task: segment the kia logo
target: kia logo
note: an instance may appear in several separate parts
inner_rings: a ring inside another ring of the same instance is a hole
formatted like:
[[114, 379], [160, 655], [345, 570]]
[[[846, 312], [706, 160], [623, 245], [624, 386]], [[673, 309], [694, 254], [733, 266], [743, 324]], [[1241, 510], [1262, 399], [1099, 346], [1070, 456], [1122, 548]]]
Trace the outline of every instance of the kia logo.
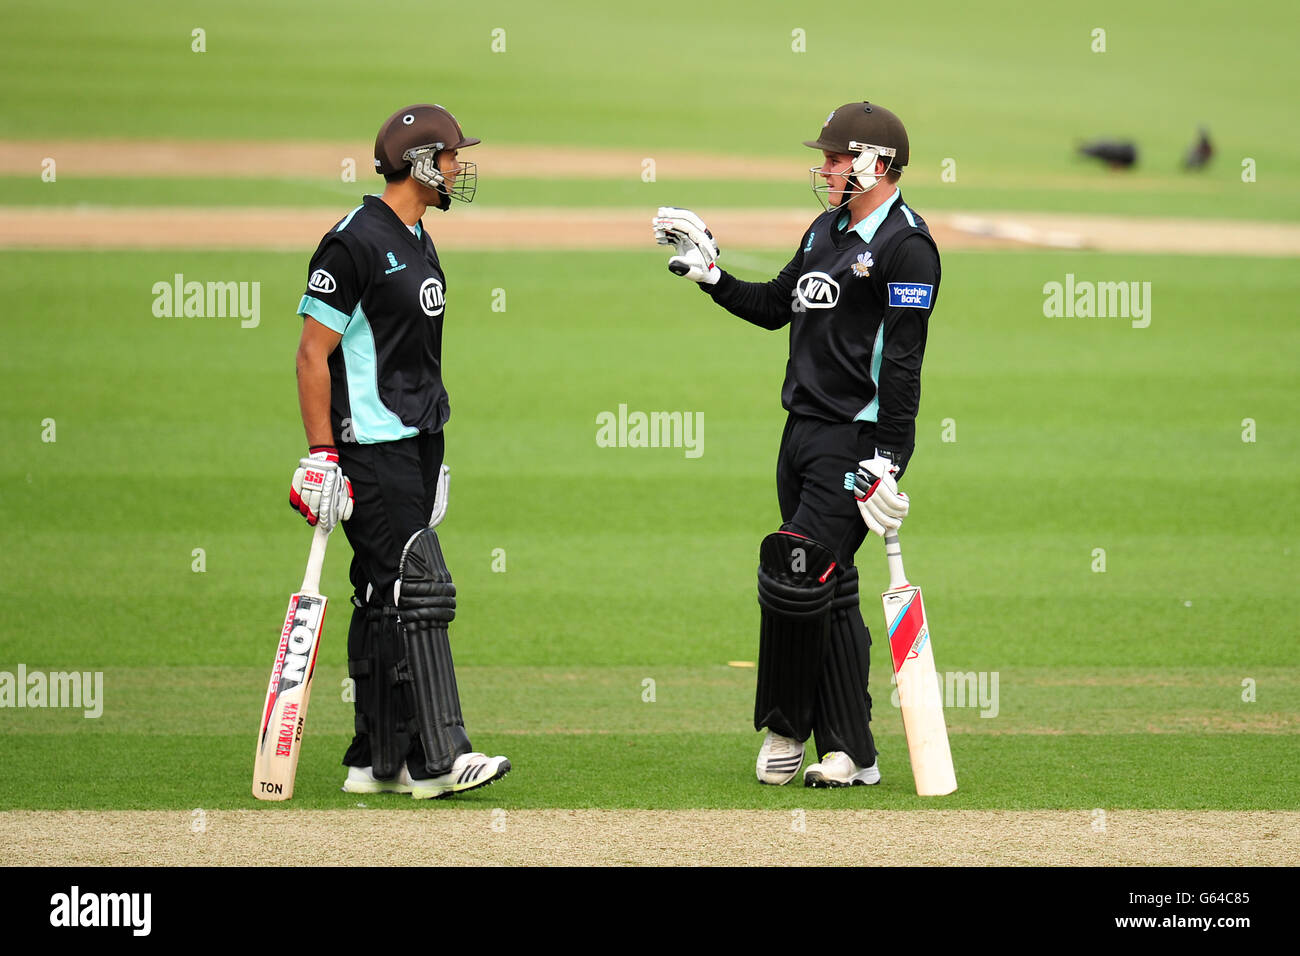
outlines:
[[430, 317], [441, 315], [444, 309], [444, 290], [441, 281], [431, 276], [423, 282], [419, 291], [419, 299], [422, 310]]
[[329, 293], [335, 291], [336, 287], [336, 283], [334, 278], [330, 273], [323, 269], [317, 269], [311, 275], [309, 279], [308, 288], [313, 291], [324, 293]]
[[830, 309], [836, 306], [840, 292], [840, 287], [836, 280], [824, 272], [817, 271], [803, 274], [796, 285], [796, 296], [801, 305], [806, 309]]

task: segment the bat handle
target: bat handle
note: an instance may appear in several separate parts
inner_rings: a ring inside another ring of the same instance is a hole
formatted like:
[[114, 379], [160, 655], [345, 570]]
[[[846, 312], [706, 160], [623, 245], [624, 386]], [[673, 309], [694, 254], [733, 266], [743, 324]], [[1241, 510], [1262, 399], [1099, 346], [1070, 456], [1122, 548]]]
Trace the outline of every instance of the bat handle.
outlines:
[[304, 577], [300, 591], [304, 593], [319, 595], [320, 582], [327, 543], [330, 530], [318, 523], [314, 533]]
[[897, 531], [888, 531], [884, 537], [890, 577], [890, 590], [908, 586], [908, 582], [905, 573], [901, 552], [901, 548]]

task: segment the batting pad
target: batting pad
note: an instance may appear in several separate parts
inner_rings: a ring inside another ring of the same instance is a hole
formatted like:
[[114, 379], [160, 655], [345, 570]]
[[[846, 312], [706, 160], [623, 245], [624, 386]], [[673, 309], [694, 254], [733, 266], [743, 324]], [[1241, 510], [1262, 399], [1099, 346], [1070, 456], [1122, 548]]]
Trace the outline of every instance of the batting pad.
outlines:
[[816, 541], [788, 532], [775, 532], [762, 541], [758, 574], [758, 597], [760, 608], [760, 639], [754, 723], [756, 730], [767, 728], [783, 736], [804, 742], [812, 732], [817, 700], [817, 685], [822, 673], [829, 632], [831, 603], [836, 584], [834, 554]]
[[404, 640], [405, 657], [395, 676], [407, 703], [407, 714], [423, 748], [425, 768], [408, 764], [412, 777], [438, 776], [449, 772], [456, 757], [471, 750], [465, 729], [449, 642], [448, 625], [455, 617], [455, 588], [443, 557], [436, 532], [426, 527], [411, 537], [401, 558], [398, 606]]
[[876, 749], [869, 729], [870, 703], [868, 684], [870, 636], [861, 616], [857, 568], [848, 568], [841, 572], [831, 604], [829, 634], [823, 668], [818, 683], [814, 733], [818, 753], [844, 751], [861, 767], [869, 767], [876, 760]]

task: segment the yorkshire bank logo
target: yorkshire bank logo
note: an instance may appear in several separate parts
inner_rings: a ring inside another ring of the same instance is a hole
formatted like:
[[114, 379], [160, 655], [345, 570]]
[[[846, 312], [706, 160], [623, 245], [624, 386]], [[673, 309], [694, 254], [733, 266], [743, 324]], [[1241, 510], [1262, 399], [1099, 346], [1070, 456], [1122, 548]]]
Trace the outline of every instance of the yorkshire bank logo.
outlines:
[[430, 317], [436, 317], [442, 314], [445, 305], [443, 284], [437, 278], [431, 277], [425, 280], [419, 289], [419, 299], [422, 310]]
[[806, 309], [830, 309], [836, 306], [840, 292], [840, 285], [826, 273], [818, 271], [803, 274], [796, 285], [796, 296], [800, 304]]

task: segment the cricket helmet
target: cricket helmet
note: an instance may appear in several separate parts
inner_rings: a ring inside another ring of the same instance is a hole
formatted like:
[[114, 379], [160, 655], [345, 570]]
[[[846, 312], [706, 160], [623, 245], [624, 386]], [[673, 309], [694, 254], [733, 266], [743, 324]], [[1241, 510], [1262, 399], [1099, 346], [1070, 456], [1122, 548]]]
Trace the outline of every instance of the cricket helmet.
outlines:
[[[826, 175], [817, 166], [810, 169], [813, 190], [821, 202], [823, 196], [839, 195], [841, 199], [831, 205], [842, 205], [844, 195], [874, 189], [889, 171], [905, 167], [909, 160], [909, 141], [903, 122], [892, 111], [866, 101], [844, 104], [829, 114], [816, 140], [804, 141], [803, 145], [820, 150], [851, 155], [853, 159], [850, 169], [846, 171], [848, 189], [832, 190]], [[874, 174], [877, 159], [886, 161], [885, 174]], [[818, 176], [827, 181], [818, 184]], [[863, 185], [864, 180], [871, 180], [870, 185]]]
[[479, 144], [481, 139], [466, 137], [454, 116], [441, 105], [417, 104], [397, 111], [382, 124], [376, 137], [374, 158], [375, 172], [385, 176], [409, 168], [411, 176], [419, 182], [436, 190], [439, 195], [439, 208], [447, 210], [451, 197], [467, 203], [473, 200], [477, 184], [477, 164], [461, 162], [451, 186], [438, 166], [438, 154], [445, 150], [455, 150]]

